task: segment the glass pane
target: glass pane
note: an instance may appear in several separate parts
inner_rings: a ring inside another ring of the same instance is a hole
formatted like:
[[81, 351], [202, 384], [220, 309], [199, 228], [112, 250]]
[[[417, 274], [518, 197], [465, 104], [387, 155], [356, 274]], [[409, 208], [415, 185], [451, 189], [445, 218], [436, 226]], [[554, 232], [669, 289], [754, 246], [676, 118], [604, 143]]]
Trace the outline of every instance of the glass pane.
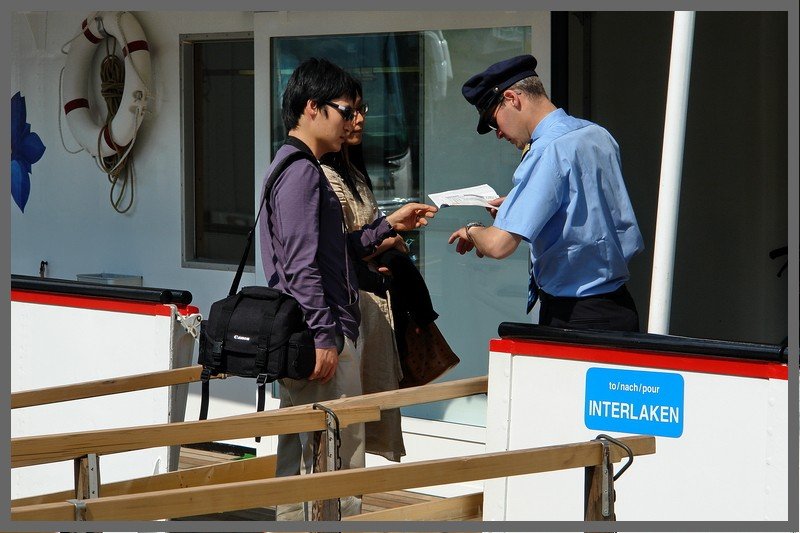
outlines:
[[[254, 145], [253, 141], [254, 121], [254, 94], [253, 43], [249, 40], [234, 42], [194, 42], [194, 112], [195, 260], [238, 265], [246, 242], [246, 236], [254, 221], [253, 206]], [[254, 251], [251, 250], [248, 264], [254, 265]]]
[[[388, 213], [407, 200], [428, 200], [426, 194], [488, 182], [501, 195], [511, 189], [511, 178], [521, 153], [506, 143], [498, 143], [492, 135], [479, 136], [475, 131], [477, 113], [460, 95], [463, 81], [494, 62], [530, 51], [531, 27], [519, 27], [302, 37], [272, 37], [272, 155], [286, 136], [280, 120], [280, 99], [292, 70], [307, 57], [324, 57], [348, 70], [362, 81], [365, 99], [371, 108], [365, 122], [364, 149], [376, 197]], [[488, 372], [487, 340], [497, 336], [497, 325], [503, 321], [530, 321], [525, 314], [528, 263], [526, 247], [522, 246], [512, 257], [499, 261], [459, 255], [446, 242], [453, 231], [472, 219], [492, 224], [487, 212], [481, 207], [455, 207], [442, 210], [426, 229], [407, 235], [440, 317], [437, 324], [462, 362], [444, 378], [453, 379], [484, 375]], [[404, 408], [404, 415], [485, 426], [485, 396], [476, 397]]]
[[[476, 129], [478, 114], [463, 98], [460, 87], [469, 78], [497, 61], [530, 52], [531, 28], [527, 26], [427, 32], [425, 62], [425, 117], [423, 127], [424, 181], [423, 194], [488, 183], [502, 196], [510, 190], [514, 171], [522, 154], [507, 142], [497, 140], [493, 134], [478, 135]], [[423, 232], [425, 236], [422, 253], [425, 260], [425, 279], [440, 317], [436, 323], [462, 362], [446, 375], [447, 380], [486, 375], [488, 371], [488, 340], [497, 337], [497, 327], [502, 321], [531, 322], [526, 314], [528, 269], [528, 247], [523, 243], [513, 255], [501, 261], [477, 257], [472, 253], [461, 257], [447, 241], [451, 233], [470, 221], [481, 221], [488, 226], [493, 221], [482, 207], [464, 207], [443, 208]], [[475, 425], [485, 426], [485, 396], [481, 395], [444, 402], [409, 407], [403, 410], [404, 415]], [[444, 43], [436, 46], [436, 37]]]
[[[400, 202], [419, 199], [420, 177], [420, 144], [422, 107], [421, 100], [423, 77], [421, 66], [421, 35], [415, 32], [339, 36], [274, 38], [272, 49], [273, 81], [272, 110], [280, 110], [280, 100], [291, 73], [305, 59], [311, 57], [325, 58], [347, 70], [361, 81], [365, 100], [369, 105], [363, 143], [365, 162], [373, 184], [376, 198], [381, 206], [390, 211]], [[286, 136], [286, 132], [278, 116], [273, 113], [272, 154], [279, 148]]]

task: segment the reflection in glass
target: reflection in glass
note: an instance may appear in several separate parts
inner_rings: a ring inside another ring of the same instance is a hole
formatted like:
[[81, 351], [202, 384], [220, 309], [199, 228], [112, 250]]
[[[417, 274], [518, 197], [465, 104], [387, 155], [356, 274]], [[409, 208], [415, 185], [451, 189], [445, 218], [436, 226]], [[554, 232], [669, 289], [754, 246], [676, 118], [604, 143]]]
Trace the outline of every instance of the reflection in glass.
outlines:
[[[340, 36], [274, 38], [272, 49], [273, 81], [272, 110], [280, 110], [280, 98], [293, 70], [306, 58], [319, 57], [327, 59], [347, 70], [362, 82], [365, 100], [369, 103], [370, 110], [366, 123], [363, 143], [365, 162], [373, 184], [376, 198], [382, 208], [391, 211], [400, 203], [410, 200], [418, 200], [421, 180], [420, 171], [420, 117], [423, 111], [420, 98], [423, 82], [420, 65], [421, 37], [418, 33], [390, 33]], [[272, 137], [274, 154], [286, 135], [278, 112], [273, 112]]]
[[[272, 80], [272, 151], [273, 155], [286, 136], [280, 120], [280, 99], [289, 77], [299, 63], [309, 57], [323, 57], [339, 65], [361, 80], [368, 107], [363, 144], [365, 160], [380, 206], [388, 213], [408, 200], [426, 201], [428, 193], [487, 183], [502, 195], [508, 192], [521, 153], [506, 143], [499, 143], [490, 135], [476, 134], [477, 113], [461, 96], [461, 86], [470, 76], [503, 59], [530, 52], [531, 26], [303, 37], [274, 37], [271, 48]], [[520, 247], [511, 257], [501, 261], [458, 255], [447, 243], [450, 233], [470, 220], [480, 220], [489, 225], [493, 222], [482, 207], [454, 207], [441, 210], [431, 224], [422, 231], [405, 234], [440, 317], [437, 324], [462, 362], [446, 375], [448, 380], [487, 374], [487, 340], [496, 336], [498, 324], [503, 321], [530, 322], [525, 312], [528, 264], [527, 246]], [[485, 425], [485, 397], [472, 397], [404, 408], [403, 415], [475, 425]]]

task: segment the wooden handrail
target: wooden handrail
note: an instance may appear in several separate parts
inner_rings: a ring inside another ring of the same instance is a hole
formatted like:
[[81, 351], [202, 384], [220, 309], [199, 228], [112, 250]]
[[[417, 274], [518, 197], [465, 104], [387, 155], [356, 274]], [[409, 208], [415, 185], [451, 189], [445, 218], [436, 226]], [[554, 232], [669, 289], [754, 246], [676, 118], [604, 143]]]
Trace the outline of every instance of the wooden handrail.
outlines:
[[[470, 481], [599, 465], [603, 460], [602, 445], [598, 440], [578, 443], [387, 466], [354, 469], [264, 480], [235, 482], [218, 485], [159, 491], [86, 500], [86, 520], [147, 520], [188, 516], [204, 513], [213, 513], [302, 501], [330, 499], [350, 495]], [[11, 520], [74, 520], [75, 507], [65, 502], [11, 508]], [[653, 437], [635, 436], [619, 439], [628, 445], [636, 456], [655, 453], [655, 441]], [[611, 461], [618, 462], [621, 458], [621, 451], [616, 446], [610, 450]]]
[[[16, 392], [11, 394], [11, 408], [14, 409], [141, 390], [152, 388], [196, 382], [200, 380], [202, 365], [194, 365], [189, 367], [105, 379], [59, 386]], [[336, 405], [360, 403], [368, 404], [376, 401], [382, 410], [448, 399], [487, 392], [487, 376], [470, 378], [371, 394], [360, 397], [348, 398], [324, 402], [333, 409]], [[238, 417], [258, 416], [257, 413], [249, 413]], [[225, 378], [228, 376], [220, 375], [211, 379]]]
[[[400, 389], [318, 402], [335, 411], [343, 407], [368, 406], [375, 406], [383, 410], [427, 403], [487, 393], [488, 381], [488, 376], [475, 377]], [[259, 413], [248, 413], [229, 417], [229, 419], [244, 419], [256, 417]], [[290, 411], [304, 406], [299, 406], [280, 409], [284, 411]]]
[[[228, 461], [145, 477], [105, 484], [100, 489], [101, 496], [105, 497], [191, 487], [240, 481], [271, 478], [275, 477], [276, 455], [266, 456]], [[11, 507], [16, 507], [66, 501], [75, 497], [75, 489], [11, 500]]]
[[[272, 411], [251, 413], [203, 421], [185, 422], [30, 437], [11, 438], [11, 467], [26, 466], [76, 458], [90, 453], [107, 454], [153, 447], [228, 439], [281, 434], [324, 429], [324, 415], [317, 411], [310, 415], [311, 405], [302, 405]], [[376, 420], [376, 411], [484, 393], [487, 388], [487, 376], [460, 380], [320, 402], [334, 410], [340, 418], [342, 425]], [[348, 413], [360, 413], [353, 418], [348, 418]]]
[[195, 365], [193, 366], [154, 372], [51, 387], [17, 392], [11, 394], [11, 409], [21, 408], [120, 393], [194, 382], [199, 381], [203, 366]]
[[[250, 418], [229, 417], [209, 420], [174, 423], [29, 437], [11, 438], [11, 468], [72, 459], [91, 453], [101, 455], [148, 448], [220, 440], [324, 430], [326, 426], [324, 412], [312, 409], [310, 404], [289, 409], [261, 412]], [[337, 414], [342, 428], [354, 423], [375, 421], [380, 419], [380, 409], [370, 406], [357, 406], [337, 408]]]

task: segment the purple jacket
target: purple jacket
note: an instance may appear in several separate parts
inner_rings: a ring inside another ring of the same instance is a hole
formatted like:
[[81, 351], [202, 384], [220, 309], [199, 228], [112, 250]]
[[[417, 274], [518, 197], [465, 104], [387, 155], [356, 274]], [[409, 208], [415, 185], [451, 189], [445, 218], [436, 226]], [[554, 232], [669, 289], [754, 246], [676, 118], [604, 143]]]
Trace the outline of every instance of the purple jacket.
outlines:
[[[277, 179], [270, 194], [268, 209], [261, 213], [259, 233], [263, 266], [268, 284], [292, 295], [304, 310], [307, 324], [314, 331], [315, 345], [319, 348], [335, 347], [335, 335], [344, 335], [353, 340], [357, 339], [360, 320], [357, 279], [352, 261], [371, 254], [382, 240], [396, 234], [383, 216], [358, 231], [345, 234], [341, 205], [319, 166], [302, 159], [291, 164]], [[302, 150], [312, 153], [306, 145], [294, 137], [288, 137], [287, 142], [277, 152], [264, 180], [275, 165], [293, 151]]]

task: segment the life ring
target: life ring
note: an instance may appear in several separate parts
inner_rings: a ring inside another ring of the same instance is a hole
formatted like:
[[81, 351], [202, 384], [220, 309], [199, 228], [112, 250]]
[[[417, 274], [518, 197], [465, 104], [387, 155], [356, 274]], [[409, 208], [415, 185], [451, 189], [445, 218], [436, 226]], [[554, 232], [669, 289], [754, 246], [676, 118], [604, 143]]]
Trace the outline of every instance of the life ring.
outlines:
[[[98, 157], [98, 147], [101, 156], [106, 157], [117, 153], [117, 149], [125, 149], [134, 138], [143, 118], [150, 86], [151, 68], [149, 48], [143, 30], [134, 16], [128, 12], [107, 12], [92, 13], [82, 22], [82, 33], [72, 41], [67, 58], [62, 81], [62, 101], [67, 123], [77, 142], [93, 156]], [[89, 104], [89, 85], [92, 60], [95, 54], [96, 46], [110, 36], [116, 37], [122, 47], [125, 69], [125, 84], [119, 108], [110, 124], [110, 129], [103, 123], [95, 122]]]

